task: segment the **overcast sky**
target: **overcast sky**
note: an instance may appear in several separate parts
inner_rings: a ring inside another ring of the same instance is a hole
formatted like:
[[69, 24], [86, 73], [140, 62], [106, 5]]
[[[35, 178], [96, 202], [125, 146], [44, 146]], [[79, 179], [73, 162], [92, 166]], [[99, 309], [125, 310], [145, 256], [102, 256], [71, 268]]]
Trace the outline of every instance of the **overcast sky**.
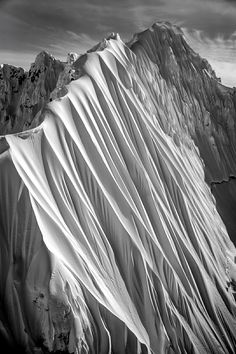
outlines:
[[65, 59], [67, 53], [71, 51], [82, 53], [99, 41], [111, 32], [119, 32], [123, 40], [131, 39], [133, 33], [140, 31], [151, 25], [158, 20], [168, 20], [181, 26], [192, 47], [210, 61], [218, 76], [222, 77], [223, 83], [236, 87], [236, 0], [95, 0], [0, 0], [0, 63], [7, 63], [22, 66], [27, 70], [38, 52], [45, 50], [49, 52], [59, 59]]

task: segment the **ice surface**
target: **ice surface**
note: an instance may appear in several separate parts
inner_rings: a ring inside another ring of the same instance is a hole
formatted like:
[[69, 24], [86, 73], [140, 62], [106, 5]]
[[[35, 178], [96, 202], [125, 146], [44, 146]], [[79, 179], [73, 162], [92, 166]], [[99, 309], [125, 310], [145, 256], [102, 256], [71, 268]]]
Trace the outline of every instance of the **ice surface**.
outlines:
[[[235, 353], [236, 311], [234, 295], [228, 285], [235, 277], [235, 248], [216, 209], [215, 201], [205, 180], [204, 164], [194, 140], [194, 125], [184, 121], [176, 91], [170, 88], [144, 50], [131, 51], [118, 37], [112, 36], [99, 50], [89, 53], [84, 59], [81, 77], [68, 85], [65, 95], [49, 103], [44, 110], [44, 121], [36, 128], [22, 133], [7, 135], [0, 140], [0, 231], [1, 235], [0, 260], [1, 277], [0, 286], [0, 332], [15, 346], [22, 346], [32, 353], [40, 350], [88, 353]], [[177, 68], [173, 57], [172, 68]], [[209, 171], [214, 171], [214, 160]]]

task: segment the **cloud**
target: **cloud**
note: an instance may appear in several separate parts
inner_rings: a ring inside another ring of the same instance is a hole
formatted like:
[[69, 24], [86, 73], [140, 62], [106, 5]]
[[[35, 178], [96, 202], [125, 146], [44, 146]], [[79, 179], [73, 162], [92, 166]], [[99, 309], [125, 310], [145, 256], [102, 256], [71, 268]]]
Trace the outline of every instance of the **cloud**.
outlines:
[[190, 30], [186, 28], [182, 28], [187, 41], [194, 50], [209, 61], [218, 76], [222, 78], [222, 83], [228, 86], [236, 86], [236, 64], [235, 60], [236, 54], [236, 31], [232, 33], [229, 37], [225, 39], [223, 35], [218, 35], [213, 38], [209, 37], [204, 31], [200, 30]]
[[63, 39], [62, 37], [59, 41], [55, 39], [55, 42], [50, 44], [47, 48], [48, 53], [49, 52], [57, 58], [61, 60], [65, 60], [67, 53], [71, 52], [75, 52], [79, 54], [82, 54], [92, 47], [98, 42], [86, 34], [82, 33], [78, 34], [69, 30], [66, 30]]
[[229, 62], [225, 62], [219, 61], [212, 59], [210, 59], [210, 63], [214, 69], [217, 75], [218, 76], [222, 78], [222, 83], [227, 86], [230, 87], [236, 87], [236, 67], [235, 63]]
[[224, 39], [229, 38], [235, 30], [236, 7], [234, 2], [229, 0], [144, 0], [96, 0], [40, 0], [8, 0], [0, 1], [0, 46], [2, 50], [31, 53], [37, 54], [43, 48], [47, 50], [54, 48], [55, 54], [62, 55], [62, 47], [65, 46], [65, 55], [71, 45], [75, 49], [79, 44], [81, 51], [89, 45], [99, 41], [111, 32], [119, 32], [123, 40], [129, 40], [133, 34], [149, 26], [154, 22], [160, 19], [166, 19], [190, 29], [194, 28], [204, 32], [206, 36], [213, 39], [220, 36]]
[[218, 60], [222, 60], [231, 62], [235, 58], [236, 44], [236, 31], [231, 34], [227, 39], [222, 35], [218, 35], [213, 38], [209, 37], [205, 32], [201, 30], [182, 28], [186, 38], [197, 51], [203, 52], [209, 56], [213, 58], [218, 58]]
[[1, 7], [7, 3], [8, 2], [10, 1], [8, 0], [0, 0], [0, 7]]
[[32, 64], [35, 60], [35, 55], [32, 53], [21, 52], [13, 50], [0, 50], [0, 64], [7, 64], [21, 67], [28, 71], [31, 62]]

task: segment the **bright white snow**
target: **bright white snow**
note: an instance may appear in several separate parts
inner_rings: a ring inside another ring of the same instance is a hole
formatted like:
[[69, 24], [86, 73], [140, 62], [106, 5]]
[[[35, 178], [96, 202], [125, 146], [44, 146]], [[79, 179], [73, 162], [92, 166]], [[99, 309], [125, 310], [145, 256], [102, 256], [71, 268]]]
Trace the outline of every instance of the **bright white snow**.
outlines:
[[[141, 79], [135, 55], [117, 38], [108, 39], [105, 49], [88, 54], [83, 69], [83, 76], [69, 85], [66, 96], [47, 104], [44, 122], [36, 129], [0, 138], [0, 194], [1, 205], [0, 231], [1, 235], [0, 262], [1, 272], [0, 293], [1, 305], [4, 311], [0, 328], [10, 340], [34, 348], [44, 345], [47, 349], [84, 353], [230, 353], [234, 352], [236, 328], [234, 297], [227, 287], [232, 272], [235, 249], [215, 208], [215, 202], [204, 179], [204, 170], [198, 151], [185, 129], [178, 126], [178, 135], [174, 132], [175, 122], [167, 130], [164, 110], [169, 101], [169, 114], [177, 117], [166, 83], [159, 77], [152, 86], [163, 102], [158, 115], [154, 107], [154, 98]], [[146, 72], [147, 79], [152, 80], [152, 72]]]

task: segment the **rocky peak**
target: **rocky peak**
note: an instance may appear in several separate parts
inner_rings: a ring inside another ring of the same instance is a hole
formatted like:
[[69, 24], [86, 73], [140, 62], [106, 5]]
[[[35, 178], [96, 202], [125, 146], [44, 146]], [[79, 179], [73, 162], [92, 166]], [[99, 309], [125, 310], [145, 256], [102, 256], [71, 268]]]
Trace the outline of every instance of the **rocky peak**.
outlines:
[[[183, 31], [179, 27], [166, 22], [157, 22], [148, 29], [140, 33], [134, 35], [131, 41], [127, 43], [130, 48], [134, 50], [140, 45], [144, 47], [151, 60], [158, 65], [162, 76], [169, 81], [175, 82], [182, 78], [183, 73], [185, 82], [187, 77], [190, 82], [196, 75], [196, 73], [205, 75], [207, 74], [215, 80], [217, 80], [215, 73], [206, 59], [202, 58], [196, 53], [193, 50], [185, 41]], [[149, 44], [149, 49], [147, 46]]]
[[40, 63], [45, 63], [46, 66], [48, 66], [50, 61], [57, 61], [51, 54], [46, 51], [42, 51], [36, 56], [35, 63], [33, 64], [38, 65], [42, 64]]
[[65, 64], [56, 59], [45, 51], [43, 51], [37, 55], [35, 62], [31, 64], [29, 72], [25, 72], [22, 68], [18, 68], [8, 65], [3, 65], [0, 69], [0, 135], [3, 134], [16, 132], [27, 129], [36, 125], [39, 123], [38, 118], [42, 108], [49, 99], [50, 94], [56, 86], [59, 75], [64, 68]]
[[[225, 87], [216, 76], [214, 71], [206, 59], [202, 58], [187, 44], [181, 31], [178, 27], [169, 24], [165, 22], [156, 23], [150, 28], [145, 31], [135, 35], [128, 45], [141, 61], [149, 64], [146, 70], [150, 71], [154, 70], [161, 75], [161, 79], [165, 81], [175, 97], [175, 101], [178, 102], [180, 112], [183, 114], [180, 120], [186, 120], [181, 123], [186, 125], [188, 131], [198, 146], [203, 158], [206, 154], [206, 146], [202, 146], [198, 140], [199, 135], [204, 136], [207, 128], [207, 135], [210, 140], [208, 149], [214, 150], [216, 146], [221, 144], [222, 138], [228, 144], [229, 148], [228, 154], [231, 155], [231, 143], [235, 145], [236, 139], [233, 128], [235, 125], [235, 102], [233, 89]], [[233, 175], [235, 171], [231, 171], [233, 165], [219, 167], [217, 172], [209, 167], [212, 163], [207, 163], [209, 170], [206, 171], [206, 177], [208, 181], [215, 178], [217, 174], [220, 180], [223, 172], [228, 175], [229, 170]], [[186, 115], [186, 109], [189, 111]], [[153, 64], [152, 68], [149, 63]]]
[[79, 54], [73, 52], [69, 52], [71, 53], [68, 53], [67, 58], [67, 64], [71, 65], [72, 64], [79, 58]]
[[[235, 208], [234, 194], [226, 191], [228, 183], [218, 185], [217, 182], [228, 180], [230, 175], [236, 176], [236, 99], [235, 90], [222, 85], [207, 60], [201, 57], [187, 44], [181, 30], [175, 26], [163, 22], [155, 24], [145, 31], [135, 35], [128, 45], [136, 55], [140, 77], [149, 93], [155, 91], [154, 114], [160, 118], [160, 109], [163, 109], [163, 115], [161, 119], [161, 123], [167, 133], [173, 134], [173, 129], [177, 136], [183, 139], [190, 136], [198, 148], [205, 167], [205, 178], [209, 185], [214, 184], [214, 189], [221, 189], [220, 195], [215, 194], [218, 200], [217, 207], [228, 229], [236, 229], [235, 217], [229, 217], [229, 213], [225, 216], [221, 211], [225, 209], [222, 205], [227, 204]], [[231, 233], [231, 237], [235, 239], [235, 235]], [[164, 103], [160, 97], [165, 97]], [[159, 90], [154, 89], [157, 85]], [[183, 135], [183, 128], [186, 133]], [[224, 199], [227, 194], [227, 201]]]

